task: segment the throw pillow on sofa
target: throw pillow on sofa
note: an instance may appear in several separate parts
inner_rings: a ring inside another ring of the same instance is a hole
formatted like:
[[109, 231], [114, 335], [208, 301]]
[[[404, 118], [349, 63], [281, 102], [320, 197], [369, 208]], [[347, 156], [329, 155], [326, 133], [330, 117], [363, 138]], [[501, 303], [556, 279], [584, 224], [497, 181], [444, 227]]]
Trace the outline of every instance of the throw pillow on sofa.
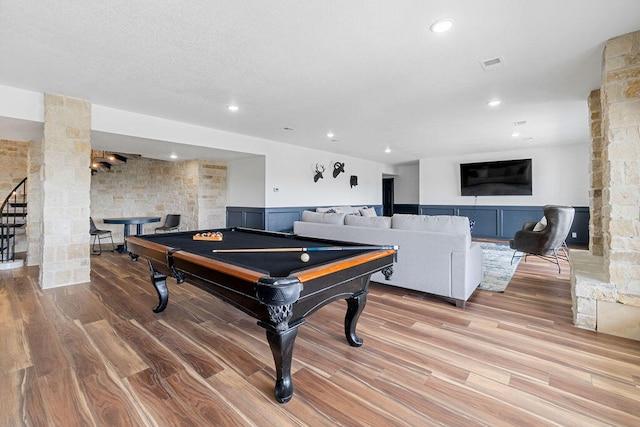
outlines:
[[344, 220], [344, 225], [354, 226], [376, 228], [382, 228], [391, 229], [391, 217], [371, 217], [351, 215], [347, 215]]
[[304, 210], [302, 213], [302, 222], [313, 222], [320, 223], [333, 224], [344, 225], [345, 213], [323, 213]]
[[375, 209], [376, 208], [371, 208], [365, 207], [359, 209], [359, 214], [364, 217], [377, 217], [377, 213]]
[[359, 208], [366, 208], [366, 206], [359, 207], [345, 206], [335, 206], [331, 207], [319, 207], [314, 211], [321, 213], [343, 213], [349, 215], [360, 215]]

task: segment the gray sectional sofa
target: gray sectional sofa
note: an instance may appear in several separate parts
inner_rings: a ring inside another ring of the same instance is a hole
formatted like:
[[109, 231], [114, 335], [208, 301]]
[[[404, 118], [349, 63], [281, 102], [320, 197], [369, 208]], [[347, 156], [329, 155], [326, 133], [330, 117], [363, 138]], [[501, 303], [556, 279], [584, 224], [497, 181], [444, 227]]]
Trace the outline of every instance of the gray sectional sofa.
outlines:
[[302, 220], [294, 222], [294, 233], [303, 236], [355, 242], [373, 245], [399, 245], [398, 259], [394, 267], [394, 273], [388, 281], [381, 272], [371, 276], [373, 281], [428, 293], [454, 300], [458, 307], [464, 307], [465, 303], [481, 282], [483, 275], [483, 257], [480, 245], [471, 241], [471, 237], [468, 218], [457, 216], [436, 216], [396, 214], [392, 217], [364, 216], [355, 213], [372, 213], [356, 208], [351, 209], [340, 208], [338, 213], [333, 209], [326, 212], [303, 211]]

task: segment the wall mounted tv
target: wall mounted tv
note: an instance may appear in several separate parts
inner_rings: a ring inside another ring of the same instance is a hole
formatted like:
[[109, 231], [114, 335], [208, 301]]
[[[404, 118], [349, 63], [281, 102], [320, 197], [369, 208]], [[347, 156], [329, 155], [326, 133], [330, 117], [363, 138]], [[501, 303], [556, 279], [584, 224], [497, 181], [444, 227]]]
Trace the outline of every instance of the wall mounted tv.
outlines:
[[532, 159], [520, 159], [515, 160], [484, 162], [460, 164], [461, 192], [462, 196], [518, 195], [532, 195]]

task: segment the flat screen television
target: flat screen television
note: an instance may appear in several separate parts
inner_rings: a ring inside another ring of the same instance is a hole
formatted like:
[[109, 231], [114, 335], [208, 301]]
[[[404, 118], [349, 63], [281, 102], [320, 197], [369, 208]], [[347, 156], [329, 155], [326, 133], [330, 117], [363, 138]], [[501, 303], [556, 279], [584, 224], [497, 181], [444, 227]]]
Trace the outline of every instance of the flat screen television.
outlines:
[[460, 164], [461, 192], [462, 196], [518, 195], [532, 195], [532, 159], [517, 159], [519, 160], [496, 161]]

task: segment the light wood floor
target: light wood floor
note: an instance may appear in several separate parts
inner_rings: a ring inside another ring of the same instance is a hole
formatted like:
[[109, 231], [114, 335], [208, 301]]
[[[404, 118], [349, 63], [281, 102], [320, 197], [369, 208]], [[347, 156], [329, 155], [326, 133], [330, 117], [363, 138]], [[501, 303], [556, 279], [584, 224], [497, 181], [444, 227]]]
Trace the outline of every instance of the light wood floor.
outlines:
[[191, 286], [170, 283], [170, 305], [163, 314], [150, 311], [157, 301], [144, 262], [131, 263], [125, 255], [107, 253], [92, 258], [91, 283], [44, 291], [37, 287], [37, 269], [27, 268], [0, 272], [0, 426], [103, 426], [344, 425], [348, 426], [499, 425], [640, 425], [640, 342], [573, 328], [567, 264], [560, 276], [553, 265], [531, 258], [519, 267], [505, 294], [477, 290], [464, 310], [427, 295], [374, 284], [357, 329], [365, 344], [360, 349], [348, 346], [343, 335], [344, 301], [335, 302], [315, 313], [299, 331], [294, 352], [294, 398], [284, 406], [273, 400], [274, 366], [264, 332], [249, 316]]

